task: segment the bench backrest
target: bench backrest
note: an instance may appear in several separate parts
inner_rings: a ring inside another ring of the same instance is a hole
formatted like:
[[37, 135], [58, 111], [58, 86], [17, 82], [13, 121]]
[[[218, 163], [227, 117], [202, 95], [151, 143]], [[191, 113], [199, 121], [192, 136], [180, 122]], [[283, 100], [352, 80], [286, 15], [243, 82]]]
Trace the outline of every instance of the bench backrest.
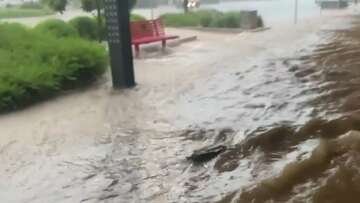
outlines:
[[148, 20], [131, 22], [131, 34], [133, 39], [137, 39], [147, 37], [151, 37], [164, 36], [165, 34], [164, 26], [162, 20], [160, 19], [156, 19], [154, 20]]

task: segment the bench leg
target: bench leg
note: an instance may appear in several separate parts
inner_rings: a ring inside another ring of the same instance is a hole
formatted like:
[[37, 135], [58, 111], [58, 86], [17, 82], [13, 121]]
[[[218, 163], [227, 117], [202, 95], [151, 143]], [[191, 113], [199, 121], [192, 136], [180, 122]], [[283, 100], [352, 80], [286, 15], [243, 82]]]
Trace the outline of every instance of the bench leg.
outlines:
[[165, 51], [166, 47], [166, 40], [162, 40], [162, 50]]
[[135, 57], [138, 58], [140, 57], [140, 48], [138, 44], [136, 44], [135, 46], [134, 44], [135, 50]]

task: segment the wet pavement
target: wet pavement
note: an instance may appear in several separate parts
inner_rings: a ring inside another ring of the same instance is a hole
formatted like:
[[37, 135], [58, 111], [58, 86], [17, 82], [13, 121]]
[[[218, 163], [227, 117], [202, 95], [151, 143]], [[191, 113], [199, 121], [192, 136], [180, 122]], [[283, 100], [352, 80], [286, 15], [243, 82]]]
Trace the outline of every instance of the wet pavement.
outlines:
[[[1, 202], [70, 202], [159, 203], [234, 202], [357, 202], [359, 135], [355, 132], [339, 138], [350, 130], [360, 130], [357, 99], [359, 42], [360, 25], [358, 17], [349, 15], [347, 11], [337, 11], [327, 16], [317, 17], [296, 26], [287, 25], [259, 33], [217, 34], [171, 29], [172, 33], [197, 34], [200, 40], [154, 55], [144, 54], [143, 58], [135, 61], [138, 86], [132, 90], [112, 91], [107, 75], [95, 87], [72, 92], [22, 111], [0, 116], [0, 198]], [[228, 150], [210, 162], [194, 164], [186, 159], [194, 150], [214, 144], [223, 144]], [[348, 199], [351, 194], [354, 198]]]

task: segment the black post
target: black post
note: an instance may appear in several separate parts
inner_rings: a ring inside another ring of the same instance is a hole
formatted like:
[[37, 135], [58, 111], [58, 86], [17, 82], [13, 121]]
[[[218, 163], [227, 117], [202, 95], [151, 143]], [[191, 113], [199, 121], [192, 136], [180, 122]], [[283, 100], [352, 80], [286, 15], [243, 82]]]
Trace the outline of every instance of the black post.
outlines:
[[135, 81], [133, 59], [131, 41], [130, 22], [130, 17], [129, 0], [105, 0], [105, 12], [108, 35], [108, 40], [111, 63], [112, 79], [114, 88], [124, 88], [131, 87], [135, 86]]

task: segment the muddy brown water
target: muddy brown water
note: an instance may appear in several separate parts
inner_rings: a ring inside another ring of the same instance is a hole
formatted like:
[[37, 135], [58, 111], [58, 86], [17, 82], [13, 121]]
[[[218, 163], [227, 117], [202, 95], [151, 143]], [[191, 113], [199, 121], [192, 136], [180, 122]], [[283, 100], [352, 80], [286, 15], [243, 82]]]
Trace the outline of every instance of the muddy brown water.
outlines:
[[[230, 150], [222, 155], [215, 161], [214, 168], [218, 173], [226, 173], [241, 170], [249, 170], [252, 182], [245, 187], [241, 187], [226, 195], [218, 202], [225, 203], [235, 202], [239, 203], [288, 202], [338, 203], [345, 202], [360, 202], [359, 190], [360, 180], [359, 172], [360, 134], [354, 131], [360, 130], [360, 108], [359, 104], [360, 66], [360, 25], [358, 20], [353, 23], [353, 29], [335, 30], [323, 30], [320, 34], [329, 41], [318, 46], [308, 54], [304, 54], [293, 59], [287, 59], [282, 61], [294, 75], [300, 83], [312, 83], [311, 87], [302, 93], [314, 91], [319, 95], [309, 100], [303, 104], [313, 106], [312, 119], [303, 124], [297, 125], [293, 123], [262, 129], [260, 128], [248, 134], [247, 138], [236, 145], [236, 149]], [[277, 164], [291, 154], [295, 155], [295, 160], [280, 167], [279, 171], [267, 173]], [[307, 145], [318, 146], [309, 151], [298, 150]], [[320, 144], [305, 144], [313, 141]], [[300, 154], [295, 151], [302, 151]]]

